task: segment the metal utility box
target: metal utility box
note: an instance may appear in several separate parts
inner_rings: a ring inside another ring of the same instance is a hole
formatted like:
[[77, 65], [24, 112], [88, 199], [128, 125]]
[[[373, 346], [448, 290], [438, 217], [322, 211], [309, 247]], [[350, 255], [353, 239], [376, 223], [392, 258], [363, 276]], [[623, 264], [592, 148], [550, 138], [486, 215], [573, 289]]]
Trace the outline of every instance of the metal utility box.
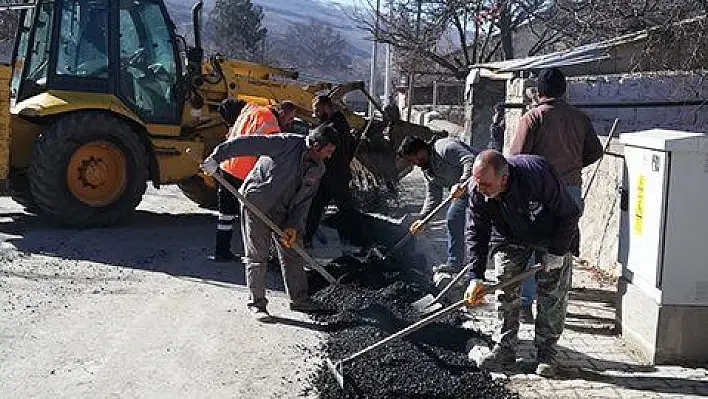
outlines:
[[619, 281], [619, 292], [621, 296], [620, 314], [623, 335], [630, 341], [636, 343], [649, 360], [656, 363], [708, 362], [708, 348], [704, 339], [708, 326], [708, 138], [705, 134], [656, 129], [620, 135], [625, 159], [623, 191], [624, 196], [621, 207], [619, 254], [618, 259], [622, 272]]

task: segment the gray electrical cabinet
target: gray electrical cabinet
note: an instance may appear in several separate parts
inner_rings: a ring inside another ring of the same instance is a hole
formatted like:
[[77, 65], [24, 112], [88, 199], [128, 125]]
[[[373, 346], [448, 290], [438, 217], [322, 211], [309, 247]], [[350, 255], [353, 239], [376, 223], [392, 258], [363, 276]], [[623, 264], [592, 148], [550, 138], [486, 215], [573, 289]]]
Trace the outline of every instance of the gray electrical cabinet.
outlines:
[[699, 361], [708, 363], [708, 346], [705, 341], [708, 324], [708, 138], [704, 134], [656, 129], [619, 135], [624, 147], [623, 201], [621, 205], [619, 253], [618, 260], [622, 272], [619, 280], [620, 306], [619, 317], [624, 337], [637, 345], [651, 362], [666, 364]]

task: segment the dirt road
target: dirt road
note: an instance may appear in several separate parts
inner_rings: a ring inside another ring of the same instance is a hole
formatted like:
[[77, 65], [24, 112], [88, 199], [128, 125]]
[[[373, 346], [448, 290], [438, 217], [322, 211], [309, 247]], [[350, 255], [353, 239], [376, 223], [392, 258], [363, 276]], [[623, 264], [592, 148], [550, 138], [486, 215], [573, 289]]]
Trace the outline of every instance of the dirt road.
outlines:
[[212, 214], [195, 206], [173, 186], [157, 190], [149, 189], [136, 215], [125, 227], [81, 231], [54, 228], [27, 214], [7, 197], [0, 198], [0, 397], [10, 398], [29, 397], [294, 397], [306, 392], [306, 380], [310, 369], [318, 363], [314, 353], [323, 338], [304, 317], [288, 310], [278, 270], [270, 271], [271, 302], [268, 309], [276, 316], [276, 324], [260, 324], [250, 318], [244, 305], [247, 297], [242, 265], [218, 266], [206, 259], [213, 245], [214, 219]]

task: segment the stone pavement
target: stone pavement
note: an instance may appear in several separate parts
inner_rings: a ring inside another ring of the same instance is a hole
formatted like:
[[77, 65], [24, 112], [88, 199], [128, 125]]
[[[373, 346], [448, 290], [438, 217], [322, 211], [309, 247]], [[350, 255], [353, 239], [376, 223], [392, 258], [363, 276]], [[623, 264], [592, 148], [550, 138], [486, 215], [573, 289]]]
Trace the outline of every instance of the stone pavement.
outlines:
[[[651, 366], [623, 340], [615, 324], [616, 304], [616, 282], [597, 274], [594, 269], [581, 262], [574, 265], [573, 283], [564, 332], [558, 344], [559, 374], [555, 379], [544, 379], [533, 374], [534, 366], [531, 361], [522, 361], [512, 370], [494, 377], [506, 379], [509, 387], [524, 397], [580, 398], [591, 397], [708, 397], [708, 369], [704, 368], [694, 368], [674, 366]], [[416, 250], [425, 253], [431, 265], [444, 262], [446, 235], [442, 211], [421, 236], [417, 237]], [[486, 351], [497, 323], [493, 303], [493, 295], [488, 295], [488, 305], [475, 309], [465, 326], [481, 332], [486, 339], [471, 351]], [[403, 178], [401, 195], [408, 209], [417, 212], [420, 208], [426, 187], [421, 173], [415, 172]], [[535, 353], [533, 345], [533, 325], [522, 324], [519, 332], [520, 344], [518, 355], [523, 359], [533, 360]], [[488, 270], [487, 278], [493, 278], [493, 270]]]

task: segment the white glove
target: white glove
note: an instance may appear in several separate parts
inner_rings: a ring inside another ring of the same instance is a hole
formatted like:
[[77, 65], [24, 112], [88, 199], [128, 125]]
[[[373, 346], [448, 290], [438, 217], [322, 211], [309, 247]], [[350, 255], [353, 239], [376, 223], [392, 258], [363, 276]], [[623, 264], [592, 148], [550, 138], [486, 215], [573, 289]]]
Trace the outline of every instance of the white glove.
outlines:
[[211, 157], [207, 157], [203, 162], [201, 166], [202, 170], [209, 175], [213, 175], [218, 171], [219, 167], [219, 163]]
[[465, 292], [464, 297], [467, 301], [467, 306], [473, 306], [484, 302], [484, 293], [485, 295], [483, 280], [479, 279], [472, 279], [469, 284]]
[[542, 266], [544, 271], [558, 270], [562, 269], [566, 263], [566, 259], [568, 258], [568, 254], [562, 256], [556, 255], [549, 253], [545, 253], [542, 258]]

